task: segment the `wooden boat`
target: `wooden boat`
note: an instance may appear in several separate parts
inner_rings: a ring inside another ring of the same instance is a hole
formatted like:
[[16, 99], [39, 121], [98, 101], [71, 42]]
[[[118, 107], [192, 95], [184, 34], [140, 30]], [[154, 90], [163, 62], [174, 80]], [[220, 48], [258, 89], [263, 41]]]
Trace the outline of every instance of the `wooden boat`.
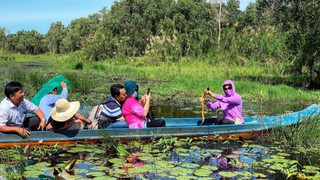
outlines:
[[320, 111], [320, 106], [313, 104], [305, 109], [295, 112], [283, 115], [279, 115], [264, 117], [258, 116], [244, 117], [245, 121], [245, 124], [237, 125], [214, 125], [211, 123], [212, 119], [208, 119], [201, 125], [202, 118], [160, 118], [166, 121], [166, 127], [156, 128], [133, 129], [123, 128], [86, 130], [60, 131], [30, 131], [30, 137], [25, 139], [16, 134], [10, 134], [0, 133], [0, 147], [9, 147], [15, 145], [23, 145], [27, 144], [34, 145], [53, 145], [58, 143], [60, 144], [73, 143], [77, 141], [84, 141], [89, 142], [105, 138], [127, 139], [136, 138], [142, 138], [140, 139], [149, 138], [172, 137], [198, 137], [202, 136], [215, 137], [218, 135], [221, 137], [236, 136], [241, 136], [245, 138], [251, 137], [269, 129], [284, 126], [296, 124], [304, 120], [305, 117], [317, 115]]

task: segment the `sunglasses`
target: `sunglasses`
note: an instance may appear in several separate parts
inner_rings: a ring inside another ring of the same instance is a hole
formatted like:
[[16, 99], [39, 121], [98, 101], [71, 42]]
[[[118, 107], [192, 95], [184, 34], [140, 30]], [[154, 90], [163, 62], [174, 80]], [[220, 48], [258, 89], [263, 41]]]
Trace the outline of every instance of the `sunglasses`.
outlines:
[[232, 86], [226, 86], [222, 88], [225, 90], [231, 90], [232, 88]]

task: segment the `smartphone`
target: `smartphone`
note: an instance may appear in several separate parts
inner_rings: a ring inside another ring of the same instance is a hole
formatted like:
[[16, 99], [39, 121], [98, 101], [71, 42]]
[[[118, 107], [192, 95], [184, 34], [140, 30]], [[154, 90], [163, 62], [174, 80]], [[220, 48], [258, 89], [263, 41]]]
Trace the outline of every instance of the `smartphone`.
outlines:
[[151, 94], [150, 93], [150, 88], [148, 88], [147, 91], [147, 95]]

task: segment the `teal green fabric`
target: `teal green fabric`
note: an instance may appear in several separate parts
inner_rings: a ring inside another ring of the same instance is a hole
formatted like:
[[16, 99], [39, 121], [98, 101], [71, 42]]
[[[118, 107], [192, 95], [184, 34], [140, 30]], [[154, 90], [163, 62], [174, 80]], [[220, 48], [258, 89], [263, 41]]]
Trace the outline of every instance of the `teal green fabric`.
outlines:
[[138, 84], [134, 81], [132, 80], [128, 80], [130, 81], [125, 82], [124, 87], [126, 91], [127, 96], [129, 97], [136, 89], [137, 87], [138, 89]]
[[38, 106], [42, 98], [46, 95], [50, 93], [53, 89], [57, 88], [58, 92], [59, 95], [62, 91], [61, 84], [62, 81], [66, 82], [68, 88], [69, 90], [71, 85], [69, 80], [62, 75], [60, 74], [50, 79], [47, 83], [43, 84], [39, 91], [38, 92], [31, 100], [31, 102]]

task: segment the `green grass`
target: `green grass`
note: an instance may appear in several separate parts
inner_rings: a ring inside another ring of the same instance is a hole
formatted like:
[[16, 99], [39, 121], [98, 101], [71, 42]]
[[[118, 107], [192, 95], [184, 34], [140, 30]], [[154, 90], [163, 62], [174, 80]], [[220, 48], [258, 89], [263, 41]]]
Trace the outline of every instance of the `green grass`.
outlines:
[[[27, 98], [31, 98], [48, 79], [58, 74], [62, 74], [68, 78], [71, 82], [70, 96], [71, 100], [79, 100], [83, 102], [97, 103], [102, 101], [105, 97], [109, 95], [109, 88], [112, 83], [123, 83], [130, 79], [137, 81], [140, 85], [141, 93], [146, 92], [147, 88], [151, 87], [153, 102], [155, 105], [159, 102], [164, 102], [169, 99], [178, 104], [182, 102], [193, 103], [198, 103], [198, 98], [206, 87], [210, 87], [210, 90], [216, 93], [222, 93], [221, 85], [227, 79], [232, 79], [235, 83], [237, 92], [242, 96], [244, 101], [260, 102], [260, 85], [262, 90], [262, 102], [289, 103], [303, 103], [305, 104], [318, 103], [319, 91], [309, 91], [293, 87], [299, 84], [305, 84], [304, 77], [294, 77], [290, 75], [283, 74], [283, 65], [255, 65], [241, 67], [224, 63], [216, 63], [217, 61], [209, 59], [201, 59], [183, 58], [180, 63], [169, 63], [153, 62], [152, 58], [148, 57], [119, 59], [119, 58], [96, 62], [91, 62], [75, 60], [72, 56], [56, 56], [44, 55], [38, 56], [10, 55], [15, 57], [14, 60], [6, 61], [0, 61], [1, 69], [5, 69], [0, 76], [0, 85], [3, 86], [10, 81], [15, 80], [23, 83], [28, 93]], [[43, 65], [36, 67], [27, 65], [31, 62], [36, 62]]]

